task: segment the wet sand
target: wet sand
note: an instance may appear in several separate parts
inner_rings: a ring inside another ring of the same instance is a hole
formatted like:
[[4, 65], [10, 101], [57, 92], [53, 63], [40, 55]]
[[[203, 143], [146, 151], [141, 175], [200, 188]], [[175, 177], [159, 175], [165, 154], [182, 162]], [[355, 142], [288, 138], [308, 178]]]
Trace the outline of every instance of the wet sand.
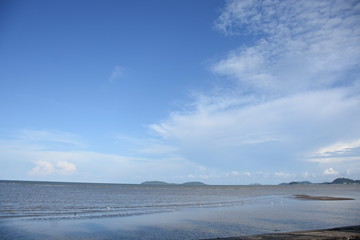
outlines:
[[287, 239], [302, 240], [311, 240], [309, 239], [320, 240], [351, 240], [360, 239], [360, 226], [349, 226], [351, 227], [346, 227], [327, 229], [322, 230], [300, 231], [285, 233], [276, 233], [256, 235], [250, 236], [222, 238], [215, 238], [215, 239], [226, 240], [283, 240]]
[[303, 195], [294, 195], [295, 198], [307, 200], [315, 200], [330, 201], [347, 200], [356, 200], [352, 198], [333, 197], [327, 196], [315, 196], [305, 195], [301, 194]]

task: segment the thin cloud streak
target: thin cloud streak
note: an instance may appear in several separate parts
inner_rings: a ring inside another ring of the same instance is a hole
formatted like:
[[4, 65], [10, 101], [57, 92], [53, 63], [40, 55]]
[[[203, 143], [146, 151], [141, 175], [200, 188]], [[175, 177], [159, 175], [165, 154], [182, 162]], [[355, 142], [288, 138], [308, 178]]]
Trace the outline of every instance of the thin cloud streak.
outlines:
[[62, 131], [52, 130], [41, 130], [27, 129], [23, 129], [14, 134], [15, 139], [22, 142], [33, 143], [55, 143], [64, 145], [69, 146], [79, 147], [82, 148], [86, 148], [87, 146], [81, 139], [79, 136], [74, 134]]

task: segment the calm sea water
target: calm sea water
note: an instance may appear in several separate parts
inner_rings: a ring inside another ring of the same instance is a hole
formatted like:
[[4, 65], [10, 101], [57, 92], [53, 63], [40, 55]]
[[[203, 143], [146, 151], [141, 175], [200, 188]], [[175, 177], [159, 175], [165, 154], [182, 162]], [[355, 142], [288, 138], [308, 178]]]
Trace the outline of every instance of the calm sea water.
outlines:
[[[288, 231], [354, 225], [360, 225], [360, 185], [327, 185], [285, 186], [154, 186], [110, 184], [94, 184], [35, 182], [0, 182], [0, 239], [90, 239], [195, 239], [254, 234], [277, 231]], [[292, 196], [297, 194], [320, 195], [355, 198], [351, 201], [321, 201], [299, 200]]]

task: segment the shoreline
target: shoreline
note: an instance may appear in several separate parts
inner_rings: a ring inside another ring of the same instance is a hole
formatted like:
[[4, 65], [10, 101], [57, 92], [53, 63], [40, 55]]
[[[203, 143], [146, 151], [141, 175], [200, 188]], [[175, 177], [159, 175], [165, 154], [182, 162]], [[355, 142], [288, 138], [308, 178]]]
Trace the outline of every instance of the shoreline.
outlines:
[[223, 240], [277, 240], [281, 239], [283, 240], [287, 239], [302, 240], [311, 240], [309, 239], [318, 240], [338, 240], [342, 239], [351, 240], [360, 239], [360, 225], [352, 226], [340, 227], [328, 229], [310, 230], [302, 231], [298, 231], [282, 233], [272, 233], [256, 235], [247, 236], [231, 237], [219, 238], [201, 239], [204, 240], [216, 240], [214, 239]]

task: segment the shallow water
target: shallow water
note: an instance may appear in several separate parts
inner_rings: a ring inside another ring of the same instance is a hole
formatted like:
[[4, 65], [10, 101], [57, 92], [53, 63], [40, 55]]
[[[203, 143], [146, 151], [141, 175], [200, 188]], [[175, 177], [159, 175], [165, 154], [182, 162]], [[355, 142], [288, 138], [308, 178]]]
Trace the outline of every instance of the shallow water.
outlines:
[[[317, 185], [295, 186], [153, 186], [131, 185], [101, 184], [77, 184], [18, 182], [0, 183], [0, 233], [1, 239], [137, 239], [189, 239], [210, 238], [265, 233], [269, 232], [301, 230], [325, 228], [360, 224], [360, 185]], [[293, 198], [293, 194], [321, 195], [356, 198], [351, 201], [325, 201], [301, 200]]]

